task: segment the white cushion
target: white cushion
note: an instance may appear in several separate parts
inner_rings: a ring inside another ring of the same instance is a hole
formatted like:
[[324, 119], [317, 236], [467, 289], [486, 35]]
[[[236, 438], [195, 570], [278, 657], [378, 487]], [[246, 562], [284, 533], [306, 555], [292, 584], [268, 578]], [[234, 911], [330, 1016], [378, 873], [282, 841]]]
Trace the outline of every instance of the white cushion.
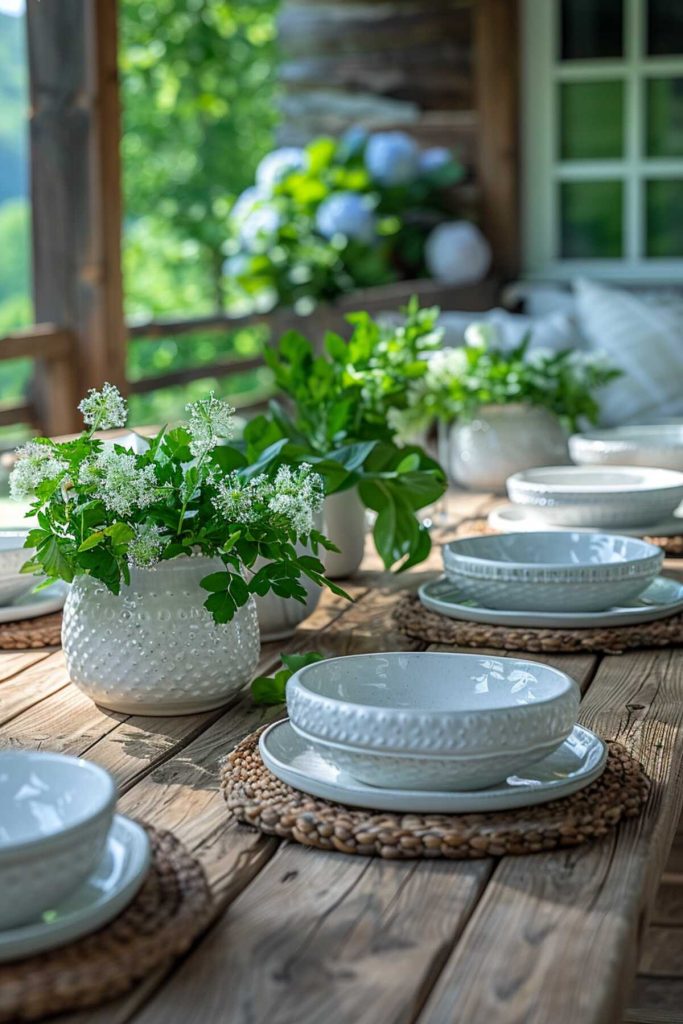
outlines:
[[467, 328], [472, 322], [493, 322], [500, 330], [506, 349], [519, 345], [527, 333], [531, 331], [530, 351], [539, 348], [549, 349], [555, 352], [567, 349], [584, 348], [585, 344], [572, 317], [562, 312], [554, 312], [542, 317], [533, 317], [511, 313], [503, 309], [498, 308], [481, 313], [441, 312], [438, 323], [444, 330], [444, 345], [448, 347], [456, 347], [464, 344], [464, 335]]
[[592, 351], [602, 351], [611, 364], [622, 371], [623, 375], [599, 392], [602, 425], [609, 426], [675, 416], [683, 414], [683, 298], [676, 300], [669, 295], [665, 303], [656, 296], [643, 296], [581, 278], [574, 283], [580, 327]]

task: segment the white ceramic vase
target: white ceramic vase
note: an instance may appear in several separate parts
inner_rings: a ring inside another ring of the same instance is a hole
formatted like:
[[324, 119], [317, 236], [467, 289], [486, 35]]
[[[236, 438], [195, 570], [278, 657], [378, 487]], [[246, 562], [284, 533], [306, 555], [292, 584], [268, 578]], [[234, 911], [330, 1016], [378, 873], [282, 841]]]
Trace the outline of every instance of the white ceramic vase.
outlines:
[[541, 406], [520, 404], [482, 406], [472, 420], [450, 424], [439, 424], [439, 460], [452, 482], [473, 490], [490, 491], [504, 494], [506, 479], [513, 473], [536, 467], [569, 464], [567, 435], [557, 416]]
[[324, 558], [327, 575], [332, 579], [347, 578], [357, 571], [363, 559], [367, 529], [366, 512], [355, 487], [326, 497], [324, 507], [324, 531], [327, 537], [340, 549], [340, 553], [326, 552]]
[[120, 713], [160, 716], [188, 714], [218, 708], [250, 680], [259, 659], [260, 644], [258, 620], [254, 598], [238, 610], [231, 622], [218, 625], [203, 605], [208, 593], [199, 586], [200, 580], [223, 567], [219, 559], [195, 556], [176, 558], [147, 569], [131, 568], [131, 584], [122, 586], [120, 595], [113, 595], [102, 583], [88, 576], [76, 577], [66, 601], [63, 614], [62, 643], [70, 679], [97, 704]]

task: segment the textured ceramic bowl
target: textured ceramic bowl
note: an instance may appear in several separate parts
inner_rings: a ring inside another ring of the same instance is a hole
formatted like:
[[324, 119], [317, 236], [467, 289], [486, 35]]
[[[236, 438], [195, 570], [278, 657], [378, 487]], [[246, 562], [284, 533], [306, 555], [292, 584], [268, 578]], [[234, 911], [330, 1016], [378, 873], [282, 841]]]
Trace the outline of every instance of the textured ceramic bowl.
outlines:
[[493, 609], [580, 612], [601, 611], [627, 602], [641, 594], [659, 573], [664, 557], [660, 548], [641, 540], [612, 534], [564, 532], [517, 533], [463, 538], [443, 546], [445, 575], [457, 588], [461, 601], [471, 600]]
[[92, 873], [102, 856], [112, 820], [116, 798], [116, 788], [110, 774], [89, 761], [54, 753], [20, 750], [0, 751], [0, 927], [1, 931], [36, 920], [72, 892]]
[[508, 495], [514, 503], [528, 508], [544, 522], [569, 526], [589, 526], [597, 529], [642, 526], [667, 519], [683, 500], [683, 474], [671, 470], [631, 466], [560, 466], [527, 470], [513, 475], [507, 481]]
[[35, 585], [36, 581], [32, 576], [21, 574], [20, 569], [33, 553], [23, 546], [27, 536], [27, 530], [12, 529], [0, 530], [0, 605], [6, 605]]
[[628, 426], [592, 431], [572, 436], [569, 443], [571, 457], [575, 463], [582, 465], [625, 465], [653, 467], [683, 471], [683, 424], [662, 424], [656, 425]]
[[[323, 661], [301, 669], [287, 683], [287, 703], [292, 726], [312, 741], [343, 747], [354, 762], [343, 765], [352, 775], [374, 785], [398, 785], [398, 761], [407, 757], [406, 776], [399, 784], [412, 788], [435, 788], [443, 763], [435, 773], [428, 770], [435, 760], [449, 760], [449, 775], [442, 788], [484, 788], [548, 754], [564, 740], [576, 722], [580, 694], [572, 678], [546, 665], [514, 659], [493, 659], [479, 655], [420, 652], [355, 655]], [[423, 761], [424, 772], [413, 773]], [[393, 761], [393, 767], [387, 772], [383, 770]]]

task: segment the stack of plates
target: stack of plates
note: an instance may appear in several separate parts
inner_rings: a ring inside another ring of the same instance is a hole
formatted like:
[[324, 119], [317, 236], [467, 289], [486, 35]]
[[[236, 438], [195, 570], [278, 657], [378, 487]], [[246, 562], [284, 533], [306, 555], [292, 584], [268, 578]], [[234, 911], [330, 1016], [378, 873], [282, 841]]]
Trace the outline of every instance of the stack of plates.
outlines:
[[272, 726], [260, 737], [260, 751], [265, 764], [277, 777], [303, 791], [349, 805], [385, 810], [455, 813], [503, 809], [544, 802], [578, 790], [600, 776], [606, 760], [606, 747], [593, 733], [576, 725], [580, 694], [576, 683], [563, 673], [540, 663], [514, 659], [499, 660], [474, 654], [398, 652], [336, 658], [310, 665], [293, 675], [287, 685], [288, 720]]
[[1, 529], [0, 534], [0, 623], [13, 622], [49, 614], [62, 609], [65, 599], [68, 586], [60, 583], [36, 592], [32, 589], [36, 584], [35, 577], [21, 573], [21, 567], [27, 561], [31, 554], [24, 546], [28, 531], [24, 529]]
[[570, 453], [574, 462], [581, 465], [624, 465], [652, 467], [683, 471], [683, 423], [658, 425], [626, 426], [604, 430], [598, 430], [572, 436], [569, 442]]
[[147, 834], [138, 824], [114, 813], [117, 789], [108, 773], [90, 762], [58, 754], [15, 750], [0, 753], [0, 962], [18, 959], [57, 947], [98, 929], [118, 915], [133, 900], [149, 870], [150, 848]]
[[659, 575], [664, 555], [658, 547], [636, 538], [612, 534], [562, 531], [515, 533], [464, 538], [444, 546], [445, 576], [422, 586], [418, 592], [424, 607], [449, 617], [482, 623], [529, 627], [586, 628], [641, 623], [663, 618], [683, 609], [683, 584]]

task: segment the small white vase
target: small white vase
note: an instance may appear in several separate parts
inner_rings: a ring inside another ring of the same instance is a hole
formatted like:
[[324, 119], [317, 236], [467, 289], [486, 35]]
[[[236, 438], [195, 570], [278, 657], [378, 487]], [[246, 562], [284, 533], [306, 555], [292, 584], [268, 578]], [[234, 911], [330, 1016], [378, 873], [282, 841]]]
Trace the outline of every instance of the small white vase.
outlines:
[[314, 612], [319, 602], [321, 594], [321, 587], [306, 578], [302, 578], [301, 582], [307, 593], [307, 599], [305, 605], [291, 598], [282, 598], [270, 592], [263, 596], [255, 597], [262, 642], [267, 642], [285, 639], [291, 636], [299, 625]]
[[77, 577], [65, 602], [61, 640], [71, 681], [101, 706], [121, 713], [158, 716], [179, 715], [214, 709], [225, 704], [251, 677], [259, 659], [260, 643], [256, 607], [253, 597], [237, 611], [231, 623], [217, 624], [203, 605], [208, 595], [199, 585], [202, 578], [223, 568], [221, 560], [195, 556], [175, 558], [150, 568], [131, 568], [131, 583], [115, 596], [100, 582], [88, 576]]
[[363, 559], [367, 529], [367, 521], [365, 509], [355, 487], [326, 497], [324, 507], [324, 531], [327, 537], [340, 549], [340, 553], [326, 552], [324, 558], [327, 575], [332, 579], [348, 578], [358, 569]]
[[540, 466], [569, 464], [567, 435], [557, 416], [544, 407], [519, 404], [482, 406], [472, 420], [450, 424], [439, 424], [439, 459], [452, 482], [473, 490], [504, 493], [506, 479], [515, 472]]

